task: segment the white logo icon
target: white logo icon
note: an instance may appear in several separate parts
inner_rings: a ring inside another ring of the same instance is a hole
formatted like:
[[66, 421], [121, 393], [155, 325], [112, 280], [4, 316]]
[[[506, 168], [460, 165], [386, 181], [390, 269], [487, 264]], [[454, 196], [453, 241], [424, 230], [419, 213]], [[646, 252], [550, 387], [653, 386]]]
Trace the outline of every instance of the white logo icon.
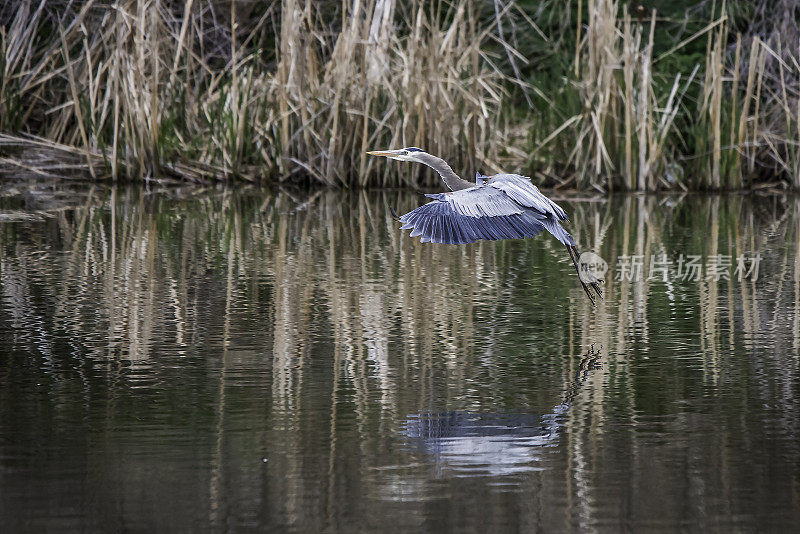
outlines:
[[587, 284], [603, 281], [606, 273], [608, 270], [608, 265], [606, 261], [598, 255], [592, 252], [584, 252], [580, 254], [578, 262], [579, 266], [579, 276], [582, 281]]

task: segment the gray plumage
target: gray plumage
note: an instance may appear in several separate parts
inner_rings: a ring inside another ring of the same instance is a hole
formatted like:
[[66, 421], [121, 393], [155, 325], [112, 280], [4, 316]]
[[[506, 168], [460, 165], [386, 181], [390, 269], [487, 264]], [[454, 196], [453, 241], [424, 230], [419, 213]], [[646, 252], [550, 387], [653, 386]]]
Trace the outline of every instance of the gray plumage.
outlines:
[[[538, 236], [544, 229], [566, 246], [580, 279], [579, 256], [575, 241], [559, 222], [568, 220], [563, 209], [540, 192], [527, 177], [515, 174], [498, 174], [488, 177], [476, 172], [476, 183], [459, 178], [444, 160], [413, 146], [405, 149], [385, 151], [374, 151], [369, 153], [403, 161], [412, 161], [422, 163], [436, 170], [451, 192], [424, 195], [434, 200], [398, 217], [403, 229], [411, 229], [411, 237], [419, 237], [422, 243], [465, 244], [483, 240], [518, 239]], [[581, 279], [582, 286], [591, 301], [595, 303], [590, 287], [602, 298], [602, 293], [597, 282], [586, 283]]]
[[526, 178], [518, 175], [498, 174], [487, 179], [484, 184], [451, 192], [425, 195], [435, 200], [399, 217], [404, 229], [412, 229], [411, 237], [420, 237], [422, 242], [450, 244], [465, 244], [481, 240], [517, 239], [538, 236], [544, 228], [565, 245], [574, 246], [575, 242], [570, 234], [559, 224], [559, 220], [567, 220], [566, 213], [556, 204], [546, 197]]

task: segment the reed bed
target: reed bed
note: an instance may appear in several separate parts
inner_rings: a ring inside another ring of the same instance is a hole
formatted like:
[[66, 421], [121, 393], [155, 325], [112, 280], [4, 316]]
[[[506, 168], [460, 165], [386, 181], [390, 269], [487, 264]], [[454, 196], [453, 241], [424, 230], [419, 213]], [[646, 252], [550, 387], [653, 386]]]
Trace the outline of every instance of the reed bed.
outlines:
[[[572, 3], [456, 0], [367, 0], [351, 3], [285, 0], [268, 3], [147, 0], [67, 3], [25, 0], [0, 9], [0, 172], [68, 176], [88, 174], [98, 180], [178, 179], [205, 183], [224, 181], [315, 183], [347, 187], [434, 186], [437, 177], [422, 168], [387, 164], [364, 156], [367, 149], [416, 145], [446, 157], [466, 177], [476, 170], [528, 172], [545, 185], [606, 190], [733, 189], [779, 185], [800, 188], [800, 31], [796, 22], [797, 0], [758, 2], [749, 7], [737, 1], [704, 2], [685, 16], [703, 24], [664, 38], [670, 22], [655, 11], [634, 11], [618, 0], [578, 0]], [[688, 53], [686, 48], [706, 42], [702, 59]], [[561, 68], [539, 68], [548, 61]]]
[[[6, 133], [0, 146], [12, 155], [23, 151], [27, 139], [39, 150], [46, 139], [55, 153], [82, 151], [88, 169], [96, 178], [127, 179], [173, 176], [198, 181], [237, 179], [255, 182], [269, 176], [279, 181], [310, 180], [332, 185], [397, 185], [421, 178], [379, 168], [363, 154], [369, 148], [416, 145], [454, 156], [462, 169], [496, 161], [503, 142], [499, 109], [505, 92], [502, 74], [485, 60], [481, 45], [487, 38], [488, 28], [476, 26], [475, 4], [469, 2], [439, 3], [370, 0], [330, 12], [330, 4], [289, 0], [271, 4], [262, 14], [244, 13], [250, 4], [231, 2], [229, 12], [202, 2], [173, 3], [160, 0], [121, 0], [106, 4], [89, 0], [79, 8], [58, 9], [39, 1], [25, 0], [14, 13], [5, 12], [7, 22], [0, 41], [4, 58], [0, 97], [5, 112], [0, 117], [0, 129]], [[106, 164], [100, 170], [95, 164], [98, 157]]]
[[[574, 49], [574, 59], [547, 96], [546, 109], [533, 124], [532, 170], [547, 183], [564, 187], [650, 191], [658, 189], [736, 189], [779, 185], [797, 187], [798, 108], [800, 55], [798, 26], [793, 15], [800, 6], [791, 0], [774, 3], [759, 2], [744, 33], [733, 22], [741, 5], [724, 1], [712, 4], [707, 24], [691, 33], [679, 36], [675, 45], [655, 50], [658, 26], [667, 24], [655, 10], [632, 16], [628, 6], [612, 0], [578, 1], [579, 12], [585, 12]], [[703, 62], [672, 61], [689, 45], [706, 41]], [[782, 32], [772, 31], [769, 20], [782, 15]]]

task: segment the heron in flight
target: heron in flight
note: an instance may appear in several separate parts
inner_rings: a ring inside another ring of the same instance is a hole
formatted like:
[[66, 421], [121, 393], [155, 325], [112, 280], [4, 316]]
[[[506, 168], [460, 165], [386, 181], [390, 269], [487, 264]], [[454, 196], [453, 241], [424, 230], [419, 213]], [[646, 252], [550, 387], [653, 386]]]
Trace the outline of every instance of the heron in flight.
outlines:
[[434, 200], [398, 217], [403, 229], [411, 229], [411, 237], [421, 236], [421, 242], [452, 244], [464, 244], [482, 240], [519, 239], [538, 236], [544, 229], [566, 246], [583, 288], [593, 305], [596, 301], [591, 289], [602, 299], [602, 293], [596, 280], [590, 279], [587, 284], [582, 277], [578, 261], [579, 255], [574, 238], [561, 226], [560, 221], [568, 220], [564, 210], [540, 192], [527, 177], [515, 174], [477, 175], [474, 183], [460, 178], [444, 160], [415, 147], [393, 150], [369, 151], [370, 155], [381, 156], [400, 161], [418, 162], [433, 168], [441, 177], [450, 192], [424, 195]]

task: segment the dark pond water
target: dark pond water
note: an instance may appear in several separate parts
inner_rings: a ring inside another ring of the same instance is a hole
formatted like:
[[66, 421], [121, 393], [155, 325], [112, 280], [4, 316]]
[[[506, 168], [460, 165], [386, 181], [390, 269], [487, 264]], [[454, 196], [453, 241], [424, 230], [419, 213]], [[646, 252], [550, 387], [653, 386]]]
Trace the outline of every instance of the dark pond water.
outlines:
[[563, 199], [577, 240], [609, 263], [605, 300], [594, 310], [585, 299], [563, 248], [550, 238], [459, 246], [422, 245], [398, 230], [386, 208], [409, 209], [425, 200], [412, 193], [265, 192], [257, 190], [54, 188], [5, 186], [0, 197], [0, 523], [5, 531], [291, 530], [296, 531], [590, 531], [647, 530], [785, 531], [800, 528], [800, 204], [794, 197], [692, 196]]

